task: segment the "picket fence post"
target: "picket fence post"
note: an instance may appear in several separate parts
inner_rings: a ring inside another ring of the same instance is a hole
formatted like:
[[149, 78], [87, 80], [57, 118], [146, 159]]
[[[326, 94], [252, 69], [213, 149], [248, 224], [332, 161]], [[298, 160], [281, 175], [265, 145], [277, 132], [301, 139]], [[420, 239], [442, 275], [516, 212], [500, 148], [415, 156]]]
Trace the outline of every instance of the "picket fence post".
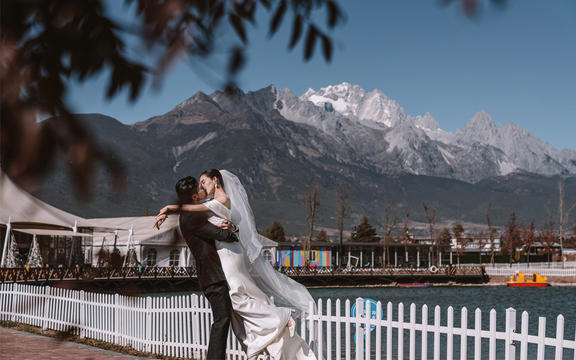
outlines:
[[516, 310], [512, 308], [508, 308], [506, 311], [506, 317], [505, 328], [506, 336], [505, 334], [506, 339], [505, 348], [505, 360], [515, 360], [515, 342], [512, 334], [516, 332]]
[[151, 339], [152, 326], [151, 321], [152, 323], [152, 308], [151, 303], [152, 305], [151, 297], [147, 296], [145, 300], [146, 301], [145, 306], [146, 311], [145, 322], [145, 348], [147, 352], [151, 352], [151, 343], [152, 337]]
[[355, 322], [356, 330], [356, 336], [355, 343], [356, 341], [355, 352], [355, 360], [362, 360], [363, 356], [363, 337], [364, 335], [361, 322], [361, 318], [363, 317], [364, 309], [363, 303], [363, 299], [359, 297], [356, 300], [355, 306], [356, 312]]
[[[555, 356], [555, 360], [562, 360], [563, 354], [563, 350], [564, 328], [564, 316], [562, 315], [558, 315], [557, 320], [556, 335], [555, 342], [556, 340]], [[576, 357], [576, 350], [574, 356]]]
[[120, 325], [119, 319], [120, 313], [119, 305], [120, 297], [120, 296], [117, 292], [114, 296], [114, 312], [113, 310], [114, 318], [114, 342], [115, 344], [119, 344], [119, 335], [118, 333]]
[[85, 294], [84, 290], [81, 290], [80, 293], [80, 299], [79, 297], [80, 303], [80, 338], [85, 338], [86, 318], [86, 311]]
[[461, 347], [460, 348], [460, 359], [462, 360], [466, 360], [467, 358], [467, 345], [468, 339], [467, 341], [468, 317], [468, 311], [466, 307], [462, 307], [461, 312], [461, 327], [462, 331], [460, 343]]
[[51, 288], [48, 286], [45, 287], [44, 296], [44, 300], [43, 313], [42, 317], [43, 317], [42, 325], [42, 329], [46, 331], [48, 324], [48, 313], [49, 309], [50, 297]]
[[[323, 337], [322, 328], [323, 330], [321, 316], [323, 312], [322, 299], [318, 299], [317, 308], [317, 312], [318, 318], [316, 328], [314, 329], [314, 333], [317, 340], [317, 348], [318, 356], [321, 360], [323, 357]], [[310, 303], [310, 308], [314, 310], [313, 304], [315, 303], [311, 302]]]
[[11, 309], [10, 312], [10, 321], [14, 322], [16, 319], [16, 310], [18, 298], [17, 292], [19, 291], [19, 284], [14, 283], [12, 295]]
[[427, 360], [428, 358], [428, 307], [425, 303], [422, 307], [421, 315], [422, 327], [423, 328], [421, 338], [421, 359], [423, 360]]

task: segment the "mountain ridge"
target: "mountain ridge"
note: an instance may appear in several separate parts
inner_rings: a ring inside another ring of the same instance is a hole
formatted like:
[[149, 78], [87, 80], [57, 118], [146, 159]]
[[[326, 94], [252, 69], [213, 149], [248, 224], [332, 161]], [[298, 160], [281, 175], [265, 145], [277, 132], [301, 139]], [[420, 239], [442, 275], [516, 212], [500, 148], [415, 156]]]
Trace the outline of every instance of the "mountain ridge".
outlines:
[[382, 220], [386, 204], [390, 204], [398, 216], [402, 217], [406, 209], [410, 209], [412, 221], [423, 221], [422, 201], [438, 209], [438, 219], [484, 223], [487, 206], [492, 206], [494, 223], [504, 225], [510, 212], [517, 211], [519, 221], [547, 221], [548, 214], [542, 203], [553, 209], [557, 196], [557, 182], [562, 178], [566, 183], [566, 203], [576, 202], [576, 176], [568, 174], [548, 176], [514, 169], [501, 176], [501, 167], [511, 160], [501, 149], [481, 142], [472, 142], [465, 146], [441, 141], [426, 135], [432, 131], [441, 136], [436, 120], [429, 114], [420, 118], [400, 115], [394, 127], [344, 116], [328, 106], [321, 106], [297, 96], [287, 89], [279, 91], [274, 85], [252, 92], [237, 91], [232, 98], [221, 92], [209, 94], [197, 93], [163, 114], [129, 125], [94, 114], [80, 116], [98, 139], [124, 158], [129, 175], [127, 190], [120, 198], [113, 196], [103, 173], [96, 178], [95, 195], [90, 203], [81, 203], [75, 200], [63, 168], [59, 168], [47, 182], [40, 197], [52, 204], [85, 216], [119, 216], [152, 214], [166, 204], [175, 200], [173, 185], [182, 176], [195, 175], [208, 168], [225, 168], [237, 174], [246, 187], [260, 228], [264, 229], [274, 220], [280, 220], [290, 233], [304, 233], [306, 218], [303, 202], [306, 194], [315, 186], [322, 187], [318, 220], [319, 226], [334, 226], [337, 215], [337, 190], [345, 188], [350, 200], [350, 215], [346, 221], [349, 228], [366, 212], [377, 226]]

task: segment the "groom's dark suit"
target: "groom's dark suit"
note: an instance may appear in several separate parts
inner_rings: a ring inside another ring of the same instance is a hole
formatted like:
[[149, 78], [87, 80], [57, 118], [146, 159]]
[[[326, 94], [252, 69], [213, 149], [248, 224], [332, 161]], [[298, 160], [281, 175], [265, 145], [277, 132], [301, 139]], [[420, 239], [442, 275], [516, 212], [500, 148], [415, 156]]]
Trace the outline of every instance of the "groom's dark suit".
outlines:
[[214, 240], [229, 242], [238, 241], [237, 237], [230, 231], [219, 228], [208, 222], [206, 214], [199, 212], [181, 212], [179, 222], [180, 230], [195, 259], [199, 286], [211, 304], [214, 321], [211, 330], [207, 358], [221, 360], [225, 358], [226, 341], [230, 324], [231, 304], [228, 286], [215, 245]]

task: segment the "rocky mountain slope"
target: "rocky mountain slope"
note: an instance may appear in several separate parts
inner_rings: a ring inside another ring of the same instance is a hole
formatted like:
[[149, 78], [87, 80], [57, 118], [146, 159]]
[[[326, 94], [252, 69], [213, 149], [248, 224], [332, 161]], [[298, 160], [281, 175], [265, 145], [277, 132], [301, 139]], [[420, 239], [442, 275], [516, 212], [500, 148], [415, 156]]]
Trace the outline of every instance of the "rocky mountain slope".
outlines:
[[[165, 204], [174, 200], [173, 184], [182, 176], [197, 175], [207, 168], [225, 168], [237, 173], [249, 192], [259, 226], [264, 228], [277, 218], [292, 233], [303, 233], [306, 217], [303, 204], [304, 196], [315, 186], [321, 186], [319, 226], [336, 227], [337, 189], [342, 188], [348, 193], [351, 210], [347, 222], [350, 228], [364, 212], [375, 225], [381, 224], [387, 203], [400, 216], [409, 208], [412, 220], [423, 220], [422, 202], [426, 201], [437, 209], [438, 219], [484, 223], [487, 206], [491, 204], [493, 222], [504, 224], [510, 211], [516, 211], [521, 222], [533, 219], [543, 222], [556, 207], [558, 174], [574, 174], [573, 151], [558, 151], [525, 132], [495, 125], [489, 115], [480, 113], [464, 128], [455, 133], [443, 132], [431, 114], [411, 117], [396, 103], [377, 90], [367, 93], [357, 86], [343, 84], [316, 91], [310, 90], [299, 97], [288, 90], [278, 90], [272, 86], [253, 92], [238, 91], [233, 97], [217, 91], [210, 95], [198, 93], [166, 113], [132, 125], [127, 125], [98, 113], [80, 116], [97, 138], [124, 160], [130, 177], [124, 194], [116, 195], [108, 188], [105, 174], [99, 175], [91, 202], [83, 203], [76, 200], [62, 168], [58, 168], [45, 186], [40, 196], [55, 206], [87, 216], [124, 216], [154, 213]], [[576, 201], [576, 177], [566, 176], [566, 203]], [[533, 149], [530, 156], [521, 154], [523, 148]], [[514, 140], [514, 145], [501, 143]]]

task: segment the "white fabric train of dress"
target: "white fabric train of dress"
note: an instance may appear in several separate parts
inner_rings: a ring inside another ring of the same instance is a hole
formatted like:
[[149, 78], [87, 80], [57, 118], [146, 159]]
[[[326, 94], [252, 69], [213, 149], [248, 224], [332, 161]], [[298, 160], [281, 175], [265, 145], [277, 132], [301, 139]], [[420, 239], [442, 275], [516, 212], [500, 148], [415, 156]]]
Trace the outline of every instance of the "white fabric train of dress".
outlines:
[[[290, 308], [276, 306], [271, 300], [254, 282], [247, 266], [247, 260], [240, 242], [230, 243], [216, 241], [216, 246], [229, 287], [229, 292], [233, 309], [232, 324], [234, 332], [244, 346], [248, 358], [266, 349], [272, 360], [295, 360], [316, 359], [315, 355], [295, 331], [295, 326], [287, 327], [291, 314]], [[216, 200], [210, 200], [203, 204], [213, 212], [208, 221], [218, 226], [225, 219], [230, 221], [231, 211], [226, 206]]]

